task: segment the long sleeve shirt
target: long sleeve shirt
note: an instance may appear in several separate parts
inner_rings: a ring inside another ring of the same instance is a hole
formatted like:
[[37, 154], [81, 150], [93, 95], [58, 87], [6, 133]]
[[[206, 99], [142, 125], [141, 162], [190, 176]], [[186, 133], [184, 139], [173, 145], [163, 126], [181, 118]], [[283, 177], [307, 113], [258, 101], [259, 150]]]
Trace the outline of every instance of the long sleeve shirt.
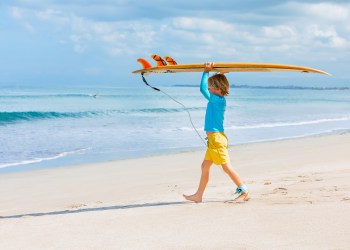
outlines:
[[204, 72], [202, 76], [200, 87], [200, 90], [203, 95], [208, 101], [205, 118], [205, 123], [204, 130], [208, 132], [224, 132], [224, 125], [223, 127], [224, 119], [224, 114], [226, 106], [226, 100], [224, 96], [219, 96], [212, 93], [208, 90], [208, 80], [209, 74], [208, 72]]

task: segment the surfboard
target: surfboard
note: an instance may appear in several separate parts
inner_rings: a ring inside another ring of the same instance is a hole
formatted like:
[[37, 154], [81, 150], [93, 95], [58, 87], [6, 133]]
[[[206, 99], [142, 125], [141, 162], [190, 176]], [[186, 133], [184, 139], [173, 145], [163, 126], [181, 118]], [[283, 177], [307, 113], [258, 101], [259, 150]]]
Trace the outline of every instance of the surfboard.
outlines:
[[[311, 73], [315, 73], [329, 75], [331, 74], [321, 70], [308, 67], [302, 66], [283, 64], [266, 63], [244, 62], [214, 62], [213, 72], [227, 73], [232, 72], [292, 72]], [[155, 60], [158, 66], [153, 66], [146, 60], [140, 57], [137, 61], [142, 64], [142, 69], [136, 70], [131, 73], [138, 74], [168, 73], [196, 72], [204, 72], [204, 63], [184, 64], [177, 64], [175, 60], [167, 56], [163, 58], [157, 55], [152, 55], [151, 58]]]

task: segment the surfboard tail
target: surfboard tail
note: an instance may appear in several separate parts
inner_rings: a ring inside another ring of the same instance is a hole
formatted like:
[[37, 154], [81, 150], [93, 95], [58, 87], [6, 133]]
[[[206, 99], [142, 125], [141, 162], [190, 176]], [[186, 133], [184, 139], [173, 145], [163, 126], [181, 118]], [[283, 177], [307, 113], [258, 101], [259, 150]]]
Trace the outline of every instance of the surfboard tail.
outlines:
[[146, 60], [142, 58], [138, 58], [137, 61], [142, 64], [143, 69], [152, 68], [152, 65]]
[[164, 58], [167, 62], [169, 65], [177, 65], [177, 62], [172, 58], [168, 56], [164, 56]]
[[164, 60], [159, 56], [155, 54], [154, 54], [150, 57], [155, 60], [157, 64], [157, 66], [167, 66], [167, 64], [165, 60]]

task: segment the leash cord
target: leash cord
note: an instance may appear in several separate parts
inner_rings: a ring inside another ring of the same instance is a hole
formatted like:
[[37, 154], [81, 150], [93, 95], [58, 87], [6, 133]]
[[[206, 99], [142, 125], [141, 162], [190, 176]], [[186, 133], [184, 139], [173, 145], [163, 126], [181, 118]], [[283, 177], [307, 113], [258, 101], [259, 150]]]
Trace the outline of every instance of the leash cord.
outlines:
[[207, 143], [205, 141], [199, 133], [195, 126], [194, 125], [190, 113], [185, 105], [178, 101], [168, 94], [160, 89], [152, 86], [147, 82], [144, 76], [144, 73], [141, 73], [142, 79], [145, 84], [151, 88], [162, 93], [171, 99], [175, 102], [182, 106], [187, 113], [191, 124], [193, 128], [206, 147], [207, 147]]

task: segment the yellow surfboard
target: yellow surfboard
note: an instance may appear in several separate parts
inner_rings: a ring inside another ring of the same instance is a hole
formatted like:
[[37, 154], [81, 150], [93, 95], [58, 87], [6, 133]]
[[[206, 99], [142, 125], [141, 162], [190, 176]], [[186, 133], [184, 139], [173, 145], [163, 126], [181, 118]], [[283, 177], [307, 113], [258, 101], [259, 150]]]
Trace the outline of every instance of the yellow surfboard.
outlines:
[[[230, 72], [293, 72], [310, 73], [314, 73], [330, 75], [329, 73], [316, 69], [308, 67], [292, 65], [282, 64], [265, 63], [243, 62], [217, 62], [219, 63], [214, 63], [213, 72], [227, 73]], [[168, 57], [164, 57], [164, 59], [157, 55], [150, 56], [157, 62], [157, 66], [153, 67], [149, 62], [142, 58], [137, 59], [142, 65], [143, 68], [132, 72], [136, 74], [138, 73], [142, 74], [163, 73], [169, 73], [192, 72], [204, 72], [204, 63], [186, 64], [177, 64], [172, 58]]]

